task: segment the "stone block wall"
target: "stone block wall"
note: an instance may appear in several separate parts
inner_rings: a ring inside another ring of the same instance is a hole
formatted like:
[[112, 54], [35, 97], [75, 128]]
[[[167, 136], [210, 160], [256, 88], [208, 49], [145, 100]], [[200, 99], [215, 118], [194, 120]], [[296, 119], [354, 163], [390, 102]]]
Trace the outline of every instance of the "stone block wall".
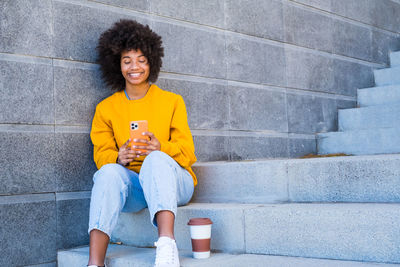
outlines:
[[162, 36], [166, 54], [161, 74], [157, 83], [161, 88], [182, 94], [186, 103], [199, 161], [231, 160], [296, 157], [316, 151], [315, 133], [337, 130], [337, 108], [356, 107], [356, 89], [373, 86], [372, 69], [388, 66], [388, 51], [400, 50], [400, 0], [205, 0], [2, 0], [0, 4], [0, 234], [0, 266], [55, 266], [57, 249], [87, 244], [88, 236], [86, 232], [92, 175], [96, 169], [92, 159], [92, 146], [88, 136], [95, 105], [111, 93], [101, 80], [98, 66], [94, 64], [96, 57], [95, 49], [99, 35], [116, 21], [123, 18], [134, 19], [149, 26]]

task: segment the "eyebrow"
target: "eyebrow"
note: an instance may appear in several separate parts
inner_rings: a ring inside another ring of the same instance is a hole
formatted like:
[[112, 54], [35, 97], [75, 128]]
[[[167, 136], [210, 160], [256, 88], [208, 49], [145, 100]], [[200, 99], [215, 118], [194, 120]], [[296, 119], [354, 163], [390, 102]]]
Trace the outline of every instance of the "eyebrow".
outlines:
[[[130, 57], [129, 56], [125, 56], [123, 57], [122, 58], [122, 59], [126, 58], [130, 59]], [[141, 54], [143, 55], [139, 55], [138, 57], [145, 57], [145, 55]]]

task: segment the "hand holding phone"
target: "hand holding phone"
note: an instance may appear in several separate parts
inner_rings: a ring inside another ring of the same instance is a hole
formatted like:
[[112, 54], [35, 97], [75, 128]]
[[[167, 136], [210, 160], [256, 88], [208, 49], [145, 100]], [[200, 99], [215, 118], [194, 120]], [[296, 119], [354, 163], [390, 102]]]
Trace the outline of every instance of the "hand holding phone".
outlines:
[[145, 139], [137, 139], [136, 141], [141, 143], [145, 143], [148, 144], [144, 147], [145, 146], [137, 146], [137, 148], [141, 149], [145, 149], [145, 151], [143, 152], [138, 152], [139, 155], [148, 155], [153, 151], [160, 151], [161, 149], [161, 144], [152, 132], [145, 132], [143, 135], [149, 138], [151, 140]]
[[128, 141], [123, 144], [119, 149], [118, 154], [117, 163], [122, 165], [125, 166], [126, 166], [136, 158], [138, 157], [137, 153], [130, 148], [130, 144], [129, 146], [131, 140], [129, 138]]
[[143, 133], [148, 132], [148, 123], [145, 119], [140, 121], [131, 121], [130, 124], [130, 137], [131, 141], [129, 145], [130, 145], [131, 149], [132, 149], [138, 152], [143, 153], [147, 151], [146, 149], [132, 147], [135, 146], [147, 146], [147, 143], [137, 142], [135, 140], [143, 139], [145, 141], [149, 141], [151, 137], [144, 135], [143, 134]]

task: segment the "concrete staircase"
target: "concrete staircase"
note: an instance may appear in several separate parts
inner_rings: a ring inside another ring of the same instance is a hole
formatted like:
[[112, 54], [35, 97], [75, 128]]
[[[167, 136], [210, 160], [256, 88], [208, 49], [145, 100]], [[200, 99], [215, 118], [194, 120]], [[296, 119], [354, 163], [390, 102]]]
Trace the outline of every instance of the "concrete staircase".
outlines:
[[[254, 161], [197, 163], [194, 168], [200, 182], [189, 205], [179, 208], [176, 220], [176, 236], [181, 258], [181, 266], [280, 266], [386, 266], [400, 266], [400, 154], [389, 154], [400, 152], [400, 52], [391, 53], [391, 68], [375, 71], [376, 87], [358, 90], [359, 109], [339, 110], [339, 132], [319, 134], [318, 145], [320, 154], [341, 152], [360, 156], [327, 158], [258, 160]], [[156, 229], [150, 225], [148, 209], [136, 213], [123, 213], [114, 232], [107, 256], [107, 264], [111, 267], [152, 266], [155, 255], [153, 244], [157, 237]], [[204, 260], [196, 260], [191, 257], [191, 247], [188, 220], [194, 217], [210, 217], [214, 223], [212, 233], [212, 257]], [[88, 246], [58, 252], [58, 267], [85, 267], [88, 260]], [[361, 156], [363, 154], [383, 154]]]
[[391, 52], [390, 57], [391, 67], [385, 69], [375, 70], [374, 74], [376, 87], [361, 89], [358, 90], [358, 104], [359, 108], [339, 110], [338, 116], [339, 132], [320, 133], [317, 137], [318, 151], [319, 154], [342, 153], [355, 155], [395, 153], [400, 153], [400, 52]]
[[[371, 262], [378, 262], [383, 265], [400, 262], [400, 155], [368, 155], [348, 157], [305, 159], [267, 160], [240, 162], [213, 162], [196, 164], [194, 168], [201, 182], [197, 188], [191, 204], [180, 208], [176, 220], [176, 236], [181, 258], [181, 266], [370, 266]], [[152, 266], [155, 250], [152, 246], [157, 237], [156, 229], [150, 225], [147, 209], [137, 213], [123, 213], [113, 234], [113, 242], [122, 242], [123, 245], [112, 245], [108, 255], [108, 262], [110, 267], [135, 266]], [[196, 260], [191, 258], [190, 251], [191, 247], [189, 230], [186, 224], [191, 217], [209, 217], [214, 221], [211, 246], [214, 252], [211, 258], [206, 260]], [[84, 247], [58, 252], [58, 266], [86, 266], [88, 255], [88, 248]]]

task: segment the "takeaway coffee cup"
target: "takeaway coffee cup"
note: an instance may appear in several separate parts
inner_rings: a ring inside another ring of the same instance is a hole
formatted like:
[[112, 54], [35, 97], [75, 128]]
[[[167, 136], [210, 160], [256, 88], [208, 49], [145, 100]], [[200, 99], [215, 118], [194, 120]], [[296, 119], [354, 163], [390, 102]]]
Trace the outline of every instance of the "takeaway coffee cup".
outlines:
[[208, 218], [193, 218], [189, 220], [188, 224], [190, 227], [190, 231], [192, 243], [193, 257], [197, 259], [202, 259], [210, 257], [210, 251], [211, 231], [212, 221]]

